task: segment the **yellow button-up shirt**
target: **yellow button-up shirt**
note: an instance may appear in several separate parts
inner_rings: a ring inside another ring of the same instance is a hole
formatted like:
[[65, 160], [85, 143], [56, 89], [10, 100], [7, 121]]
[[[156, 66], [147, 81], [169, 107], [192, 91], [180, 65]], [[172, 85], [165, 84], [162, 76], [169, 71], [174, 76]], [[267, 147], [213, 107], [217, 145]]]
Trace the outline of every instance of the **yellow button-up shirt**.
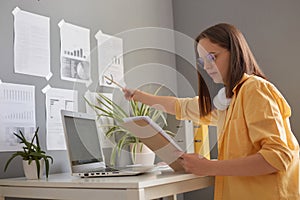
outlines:
[[198, 97], [192, 98], [181, 98], [176, 101], [176, 119], [188, 119], [200, 124], [213, 125], [217, 126], [218, 138], [218, 160], [226, 160], [240, 158], [259, 153], [263, 156], [265, 160], [279, 171], [276, 173], [258, 176], [217, 176], [215, 180], [215, 200], [299, 200], [299, 145], [290, 128], [289, 118], [291, 114], [291, 110], [287, 102], [277, 89], [269, 82], [259, 77], [245, 74], [237, 86], [233, 90], [234, 94], [227, 110], [223, 111], [217, 110], [213, 110], [209, 116], [199, 118]]

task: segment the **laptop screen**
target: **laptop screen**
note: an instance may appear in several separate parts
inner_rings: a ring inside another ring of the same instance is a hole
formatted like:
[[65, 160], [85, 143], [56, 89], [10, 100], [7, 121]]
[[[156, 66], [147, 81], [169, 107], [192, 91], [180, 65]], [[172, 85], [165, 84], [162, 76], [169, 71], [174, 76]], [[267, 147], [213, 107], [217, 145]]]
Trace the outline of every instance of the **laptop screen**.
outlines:
[[70, 157], [72, 166], [76, 165], [80, 165], [89, 163], [100, 162], [104, 162], [104, 158], [101, 156], [103, 155], [101, 149], [95, 120], [91, 119], [73, 117], [69, 116], [64, 116], [65, 125], [67, 136], [67, 143], [69, 150]]

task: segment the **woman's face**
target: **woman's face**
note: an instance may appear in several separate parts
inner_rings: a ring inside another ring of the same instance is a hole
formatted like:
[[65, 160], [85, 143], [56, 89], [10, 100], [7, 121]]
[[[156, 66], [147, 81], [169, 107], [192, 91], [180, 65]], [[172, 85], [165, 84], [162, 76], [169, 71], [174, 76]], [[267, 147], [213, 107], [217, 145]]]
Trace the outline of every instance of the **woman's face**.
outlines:
[[216, 44], [212, 43], [209, 39], [205, 38], [204, 38], [199, 41], [197, 48], [198, 53], [200, 60], [202, 60], [204, 69], [213, 80], [216, 83], [221, 83], [225, 84], [227, 81], [227, 76], [229, 72], [230, 58], [230, 52], [226, 49]]

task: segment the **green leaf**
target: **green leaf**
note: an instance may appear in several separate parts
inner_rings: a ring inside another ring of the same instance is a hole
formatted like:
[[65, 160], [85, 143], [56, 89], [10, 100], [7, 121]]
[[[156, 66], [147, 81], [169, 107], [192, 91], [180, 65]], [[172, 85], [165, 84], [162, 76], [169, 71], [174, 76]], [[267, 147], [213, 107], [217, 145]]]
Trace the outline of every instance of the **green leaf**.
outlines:
[[40, 158], [45, 154], [38, 152], [30, 152], [30, 154], [29, 155], [36, 158]]
[[44, 157], [45, 165], [46, 174], [46, 178], [48, 178], [49, 172], [49, 162], [47, 158], [48, 157]]
[[173, 137], [175, 137], [176, 134], [171, 131], [167, 130], [164, 130], [167, 134]]
[[137, 143], [134, 143], [131, 149], [131, 153], [133, 158], [133, 162], [137, 161], [136, 160], [136, 153]]
[[37, 176], [39, 180], [40, 178], [40, 163], [39, 159], [36, 158], [34, 159], [37, 167]]
[[36, 147], [39, 151], [41, 148], [40, 147], [38, 134], [39, 128], [38, 126], [35, 132], [36, 140]]
[[52, 157], [48, 155], [46, 155], [47, 160], [50, 159], [51, 160], [51, 164], [53, 164], [54, 161]]
[[13, 154], [6, 163], [4, 170], [4, 172], [7, 170], [8, 166], [13, 159], [18, 156], [20, 156], [20, 153], [22, 152], [17, 152]]
[[24, 143], [24, 140], [26, 140], [21, 131], [20, 130], [20, 135], [22, 136], [17, 135], [19, 134], [13, 133], [16, 137], [18, 137], [20, 141], [20, 143]]
[[[103, 106], [108, 108], [106, 109], [102, 108], [98, 106], [94, 106], [93, 108], [97, 113], [98, 117], [105, 116], [103, 117], [108, 117], [114, 119], [118, 121], [123, 121], [124, 116], [121, 114], [111, 109], [111, 106], [106, 105], [105, 102], [104, 102], [99, 99], [98, 103], [101, 105], [103, 105]], [[98, 112], [97, 111], [97, 110], [101, 111], [100, 113]]]
[[142, 104], [141, 107], [141, 116], [148, 116], [149, 114], [150, 108], [151, 107], [145, 104]]
[[115, 146], [112, 150], [110, 161], [110, 163], [113, 167], [114, 166], [116, 158], [117, 150], [118, 146]]
[[119, 152], [119, 156], [120, 155], [122, 148], [123, 150], [124, 144], [128, 136], [127, 134], [124, 134], [120, 140], [118, 141], [117, 145], [119, 149], [118, 154]]
[[[122, 118], [128, 117], [128, 115], [120, 106], [115, 103], [110, 99], [108, 98], [104, 95], [100, 93], [97, 94], [104, 100], [104, 101], [108, 103], [108, 104], [108, 105], [99, 99], [99, 103], [100, 103], [105, 106], [113, 112], [111, 113], [115, 112], [119, 113], [117, 114], [123, 117]], [[109, 106], [107, 106], [110, 105], [112, 106], [112, 108]]]
[[104, 134], [109, 138], [110, 138], [118, 127], [116, 125], [112, 127]]

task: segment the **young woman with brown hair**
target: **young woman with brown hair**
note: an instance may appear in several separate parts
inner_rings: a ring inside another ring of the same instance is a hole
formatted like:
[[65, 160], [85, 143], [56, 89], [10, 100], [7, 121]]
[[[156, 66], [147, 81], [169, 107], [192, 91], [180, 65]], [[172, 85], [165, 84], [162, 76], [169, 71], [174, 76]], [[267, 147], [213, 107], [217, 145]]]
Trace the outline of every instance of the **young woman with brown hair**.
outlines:
[[180, 98], [164, 96], [155, 96], [138, 90], [124, 89], [125, 98], [132, 99], [150, 105], [160, 105], [166, 112], [176, 115], [177, 119], [183, 120], [188, 119], [200, 124], [217, 126], [218, 136], [218, 160], [209, 160], [196, 154], [188, 154], [184, 153], [180, 156], [182, 165], [187, 172], [202, 176], [203, 175], [216, 176], [215, 183], [215, 199], [220, 200], [299, 200], [299, 145], [291, 130], [289, 119], [291, 115], [291, 110], [285, 99], [275, 86], [268, 81], [260, 69], [242, 33], [236, 28], [229, 24], [222, 23], [211, 27], [202, 32], [196, 39], [195, 47], [198, 67], [202, 67], [215, 83], [222, 83], [224, 87], [212, 103], [208, 89], [202, 77], [198, 71], [199, 85], [199, 96], [192, 98]]

